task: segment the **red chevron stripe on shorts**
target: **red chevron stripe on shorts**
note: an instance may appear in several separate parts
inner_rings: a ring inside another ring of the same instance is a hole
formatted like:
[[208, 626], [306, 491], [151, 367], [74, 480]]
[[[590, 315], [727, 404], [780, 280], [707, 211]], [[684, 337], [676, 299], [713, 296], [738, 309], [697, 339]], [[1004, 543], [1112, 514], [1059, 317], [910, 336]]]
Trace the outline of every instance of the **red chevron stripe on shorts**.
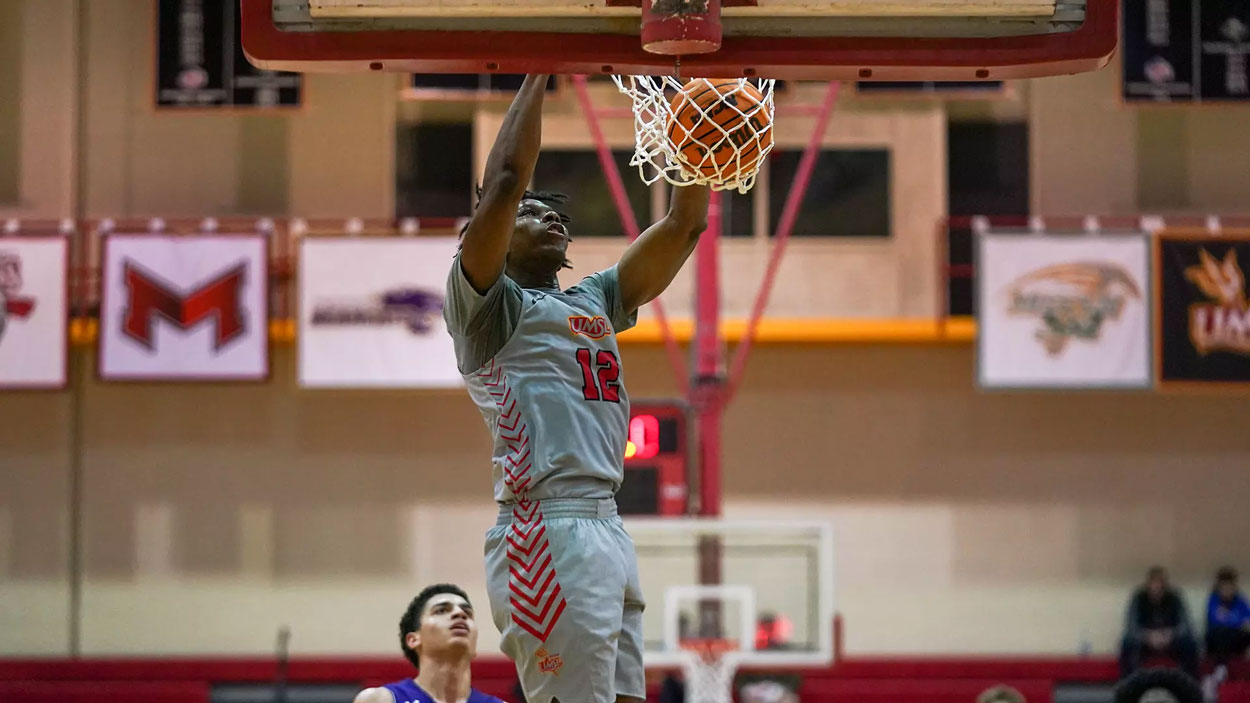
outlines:
[[527, 425], [503, 368], [493, 359], [476, 374], [490, 395], [499, 412], [497, 427], [498, 435], [511, 450], [503, 465], [504, 483], [518, 499], [506, 535], [510, 598], [513, 622], [544, 644], [567, 606], [554, 565], [543, 517], [537, 501], [528, 500], [527, 493], [533, 478], [529, 474], [532, 464]]

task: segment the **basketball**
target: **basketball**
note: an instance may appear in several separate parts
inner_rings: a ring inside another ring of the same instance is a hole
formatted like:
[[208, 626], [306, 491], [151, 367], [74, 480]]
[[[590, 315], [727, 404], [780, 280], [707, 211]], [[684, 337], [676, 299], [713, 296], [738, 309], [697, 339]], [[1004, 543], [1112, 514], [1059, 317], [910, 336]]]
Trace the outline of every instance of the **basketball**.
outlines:
[[704, 177], [712, 177], [721, 182], [731, 182], [740, 174], [751, 174], [772, 145], [771, 116], [764, 107], [764, 99], [759, 89], [750, 83], [731, 79], [692, 79], [671, 100], [667, 136], [676, 149], [678, 160], [683, 170]]

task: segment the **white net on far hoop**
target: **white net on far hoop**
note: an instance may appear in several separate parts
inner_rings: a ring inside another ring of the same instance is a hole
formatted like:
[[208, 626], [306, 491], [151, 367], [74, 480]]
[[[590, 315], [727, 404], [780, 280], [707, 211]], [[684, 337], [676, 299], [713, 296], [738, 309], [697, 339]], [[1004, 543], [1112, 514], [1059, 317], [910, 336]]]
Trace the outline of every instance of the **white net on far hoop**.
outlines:
[[733, 688], [741, 652], [731, 646], [731, 642], [727, 640], [696, 640], [689, 643], [683, 643], [684, 659], [682, 666], [685, 688], [684, 703], [734, 703]]
[[[762, 97], [759, 101], [715, 100], [708, 107], [688, 102], [700, 114], [694, 125], [702, 131], [698, 137], [699, 147], [687, 147], [683, 153], [679, 145], [694, 137], [686, 126], [673, 120], [672, 98], [683, 89], [684, 83], [675, 77], [629, 76], [615, 75], [613, 79], [619, 89], [632, 100], [637, 144], [629, 165], [638, 167], [642, 180], [649, 185], [661, 179], [678, 186], [701, 184], [716, 190], [735, 190], [744, 194], [753, 186], [759, 169], [773, 145], [774, 79], [763, 79], [751, 83]], [[736, 95], [749, 80], [739, 77], [736, 88], [719, 90], [724, 95]], [[724, 119], [718, 112], [727, 109], [737, 111], [737, 118]], [[731, 131], [720, 125], [724, 122], [745, 126]], [[713, 79], [694, 79], [706, 83], [708, 88], [714, 90]], [[725, 158], [724, 149], [732, 149], [731, 156]]]

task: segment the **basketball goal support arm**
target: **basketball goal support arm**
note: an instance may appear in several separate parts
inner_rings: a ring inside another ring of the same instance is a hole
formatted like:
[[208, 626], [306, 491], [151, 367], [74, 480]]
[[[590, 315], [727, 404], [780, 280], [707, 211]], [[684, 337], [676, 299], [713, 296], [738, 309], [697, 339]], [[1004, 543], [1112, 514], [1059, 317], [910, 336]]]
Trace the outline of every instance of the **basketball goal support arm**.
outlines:
[[[589, 93], [586, 76], [576, 74], [572, 79], [579, 103], [596, 148], [596, 152], [622, 226], [631, 244], [642, 234], [629, 200], [618, 166], [614, 160]], [[685, 395], [687, 373], [678, 344], [669, 324], [661, 301], [656, 299], [651, 302], [665, 345], [667, 354], [681, 393]]]
[[815, 125], [802, 155], [775, 233], [776, 238], [762, 283], [756, 297], [742, 342], [735, 351], [729, 375], [729, 388], [726, 403], [735, 395], [745, 373], [746, 362], [761, 319], [768, 302], [785, 249], [796, 223], [799, 210], [809, 185], [817, 156], [837, 99], [840, 83], [831, 80], [816, 115]]

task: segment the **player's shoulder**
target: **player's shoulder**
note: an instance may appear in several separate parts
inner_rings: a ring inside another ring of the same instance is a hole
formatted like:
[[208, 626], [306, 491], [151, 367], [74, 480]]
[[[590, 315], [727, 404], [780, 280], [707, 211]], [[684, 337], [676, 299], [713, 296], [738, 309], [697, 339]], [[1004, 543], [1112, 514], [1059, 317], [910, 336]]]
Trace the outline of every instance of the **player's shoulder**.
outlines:
[[576, 295], [587, 295], [602, 297], [610, 286], [617, 285], [616, 265], [587, 275], [570, 288], [565, 289], [565, 294]]
[[360, 691], [353, 700], [353, 703], [396, 703], [395, 698], [391, 691], [387, 688], [383, 686], [367, 688]]

